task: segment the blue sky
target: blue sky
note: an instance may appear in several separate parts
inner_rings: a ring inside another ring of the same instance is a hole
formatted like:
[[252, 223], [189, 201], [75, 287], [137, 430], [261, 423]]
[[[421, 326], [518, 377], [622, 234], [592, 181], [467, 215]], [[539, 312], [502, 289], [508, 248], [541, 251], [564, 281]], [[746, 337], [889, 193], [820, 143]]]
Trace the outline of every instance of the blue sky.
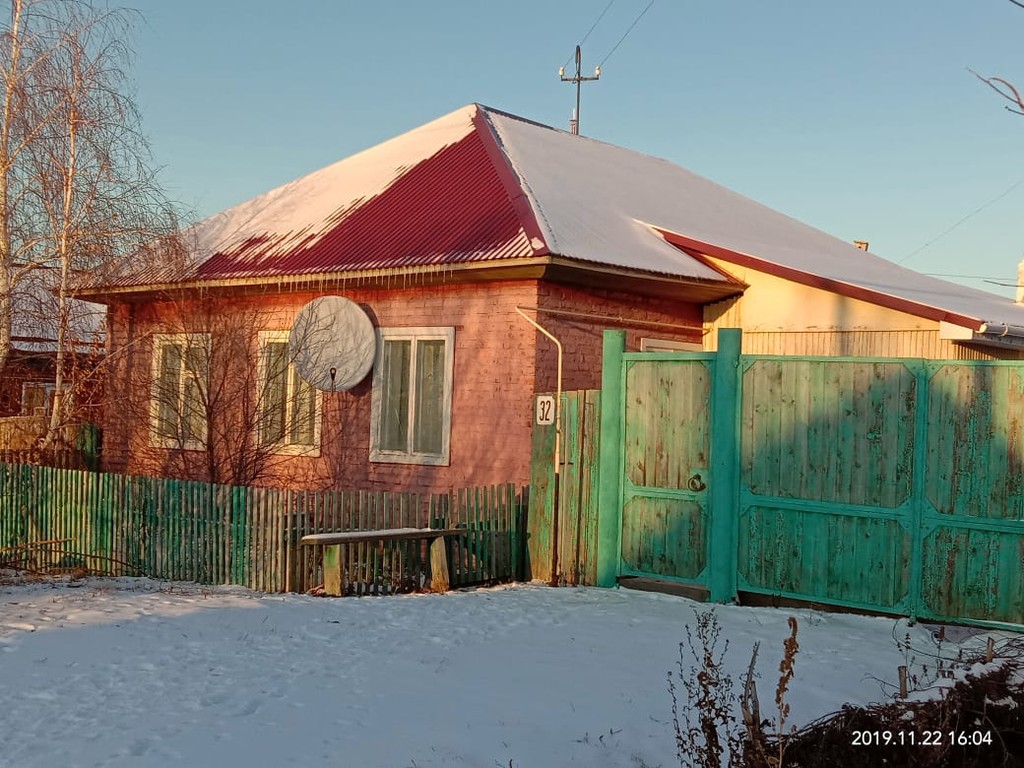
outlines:
[[[966, 68], [1024, 83], [1024, 59], [1019, 54], [1024, 12], [1005, 0], [861, 0], [853, 4], [815, 0], [657, 0], [603, 66], [600, 82], [583, 86], [582, 133], [667, 159], [845, 240], [870, 240], [872, 252], [922, 272], [976, 275], [1012, 281], [1024, 254], [1024, 116], [1016, 116]], [[574, 102], [574, 87], [559, 81], [557, 71], [605, 8], [608, 0], [423, 1], [293, 0], [135, 0], [142, 17], [135, 36], [137, 95], [155, 157], [169, 192], [198, 218], [217, 212], [474, 101], [564, 128]], [[585, 75], [605, 58], [650, 0], [615, 0], [582, 47]], [[1013, 290], [966, 278], [963, 283], [1011, 295]]]

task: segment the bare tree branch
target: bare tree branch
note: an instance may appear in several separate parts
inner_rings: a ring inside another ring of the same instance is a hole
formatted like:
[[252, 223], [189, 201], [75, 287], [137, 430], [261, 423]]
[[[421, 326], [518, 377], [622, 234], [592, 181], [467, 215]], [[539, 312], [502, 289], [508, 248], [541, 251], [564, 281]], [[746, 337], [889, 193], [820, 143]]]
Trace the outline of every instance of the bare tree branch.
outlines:
[[970, 68], [968, 71], [981, 81], [987, 85], [1003, 98], [1013, 103], [1015, 106], [1005, 106], [1006, 109], [1017, 114], [1024, 114], [1024, 99], [1018, 89], [1011, 82], [999, 77], [985, 77]]
[[[1006, 109], [1016, 114], [1024, 115], [1024, 101], [1019, 90], [1010, 82], [1000, 77], [985, 77], [968, 67], [968, 71], [1013, 105], [1005, 105]], [[1008, 0], [1015, 6], [1024, 9], [1024, 0]]]

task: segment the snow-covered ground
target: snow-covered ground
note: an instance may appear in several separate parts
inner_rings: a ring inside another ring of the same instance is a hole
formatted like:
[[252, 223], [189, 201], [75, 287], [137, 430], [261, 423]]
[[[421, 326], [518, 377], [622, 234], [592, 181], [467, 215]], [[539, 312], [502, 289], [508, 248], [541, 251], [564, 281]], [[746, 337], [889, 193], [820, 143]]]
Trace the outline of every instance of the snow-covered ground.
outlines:
[[[551, 768], [567, 765], [666, 768], [678, 765], [666, 681], [695, 612], [709, 607], [676, 597], [629, 591], [522, 586], [433, 595], [337, 599], [259, 594], [237, 588], [212, 588], [124, 579], [0, 586], [0, 766], [338, 766], [398, 768], [440, 766]], [[731, 648], [726, 659], [735, 678], [745, 670], [752, 644], [759, 639], [762, 707], [773, 702], [776, 673], [790, 614], [798, 617], [800, 646], [790, 698], [793, 722], [804, 723], [846, 704], [884, 700], [879, 679], [893, 681], [904, 658], [893, 641], [895, 620], [809, 611], [718, 607], [716, 611]], [[895, 633], [927, 648], [929, 631], [900, 622]]]

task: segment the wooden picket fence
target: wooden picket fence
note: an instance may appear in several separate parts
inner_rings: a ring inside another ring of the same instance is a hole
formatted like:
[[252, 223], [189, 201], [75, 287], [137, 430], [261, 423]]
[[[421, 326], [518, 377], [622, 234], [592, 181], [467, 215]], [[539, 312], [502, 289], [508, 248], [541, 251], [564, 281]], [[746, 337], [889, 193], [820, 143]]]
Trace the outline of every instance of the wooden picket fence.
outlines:
[[[453, 587], [518, 580], [524, 572], [526, 490], [503, 484], [428, 495], [377, 491], [301, 491], [233, 486], [22, 465], [0, 464], [0, 565], [44, 571], [66, 570], [109, 575], [141, 575], [162, 579], [240, 585], [267, 592], [307, 592], [322, 583], [322, 547], [299, 545], [304, 534], [435, 526], [466, 528], [466, 535], [452, 538], [450, 557]], [[421, 541], [386, 545], [353, 544], [346, 554], [348, 591], [357, 595], [419, 590], [429, 578], [427, 557]]]
[[58, 439], [51, 446], [43, 447], [42, 442], [49, 425], [48, 417], [39, 416], [0, 417], [0, 463], [13, 464], [27, 464], [70, 469], [98, 470], [101, 445], [101, 431], [97, 426], [87, 423], [75, 423], [63, 425], [58, 432]]

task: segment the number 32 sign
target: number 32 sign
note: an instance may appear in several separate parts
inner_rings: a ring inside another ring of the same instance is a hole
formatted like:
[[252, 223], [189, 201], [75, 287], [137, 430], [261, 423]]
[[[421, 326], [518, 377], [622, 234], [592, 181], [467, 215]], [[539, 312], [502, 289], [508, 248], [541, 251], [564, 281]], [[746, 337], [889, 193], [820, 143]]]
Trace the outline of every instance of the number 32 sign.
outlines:
[[541, 425], [549, 425], [554, 423], [555, 419], [555, 400], [554, 396], [548, 395], [538, 395], [536, 399], [536, 424]]

